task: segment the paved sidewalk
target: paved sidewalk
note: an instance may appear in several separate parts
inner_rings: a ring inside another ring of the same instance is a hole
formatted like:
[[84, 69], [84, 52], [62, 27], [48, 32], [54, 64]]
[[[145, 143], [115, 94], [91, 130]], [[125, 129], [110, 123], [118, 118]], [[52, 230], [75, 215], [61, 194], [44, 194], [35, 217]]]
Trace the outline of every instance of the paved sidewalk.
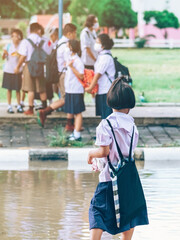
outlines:
[[[180, 146], [180, 104], [166, 104], [162, 105], [154, 104], [144, 104], [143, 106], [139, 106], [132, 110], [130, 114], [134, 117], [140, 134], [139, 143], [139, 147], [151, 147]], [[40, 147], [44, 148], [49, 146], [48, 135], [56, 135], [55, 126], [63, 125], [64, 127], [66, 119], [66, 114], [62, 112], [59, 113], [55, 112], [51, 114], [48, 118], [44, 129], [38, 126], [36, 122], [37, 119], [35, 111], [35, 115], [30, 117], [23, 114], [9, 114], [6, 112], [7, 104], [0, 103], [0, 140], [4, 147], [11, 148], [27, 148]], [[101, 120], [100, 118], [95, 116], [95, 107], [91, 104], [86, 107], [86, 111], [83, 113], [84, 125], [85, 129], [82, 133], [82, 137], [85, 142], [89, 142], [91, 140], [95, 138], [95, 129], [98, 124]]]
[[[50, 142], [48, 138], [49, 135], [56, 135], [55, 126], [49, 124], [44, 128], [39, 127], [37, 124], [14, 124], [8, 123], [10, 124], [1, 124], [0, 129], [0, 139], [3, 144], [3, 147], [10, 148], [45, 148], [49, 147]], [[146, 127], [138, 127], [139, 132], [140, 136], [138, 146], [141, 147], [151, 147], [180, 146], [180, 127], [154, 126], [150, 126]], [[96, 126], [84, 125], [85, 129], [82, 133], [82, 137], [84, 142], [89, 142], [95, 139], [95, 131]]]

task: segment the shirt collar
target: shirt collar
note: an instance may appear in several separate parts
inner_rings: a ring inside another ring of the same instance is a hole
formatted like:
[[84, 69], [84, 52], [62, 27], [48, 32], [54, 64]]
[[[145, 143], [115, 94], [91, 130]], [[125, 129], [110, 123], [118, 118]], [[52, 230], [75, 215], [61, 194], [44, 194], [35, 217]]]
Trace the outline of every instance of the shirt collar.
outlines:
[[111, 54], [111, 50], [102, 50], [99, 54], [99, 55], [103, 55], [107, 53]]

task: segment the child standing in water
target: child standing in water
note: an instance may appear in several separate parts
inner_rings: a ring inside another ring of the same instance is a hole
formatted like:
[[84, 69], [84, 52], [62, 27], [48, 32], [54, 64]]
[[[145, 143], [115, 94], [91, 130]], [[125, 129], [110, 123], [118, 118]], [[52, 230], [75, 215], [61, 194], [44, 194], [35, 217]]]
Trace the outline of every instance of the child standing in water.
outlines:
[[[113, 113], [107, 117], [107, 119], [102, 120], [96, 130], [96, 144], [100, 148], [89, 151], [88, 164], [93, 164], [95, 158], [104, 158], [103, 163], [103, 167], [99, 176], [99, 183], [90, 204], [89, 213], [89, 219], [91, 235], [91, 240], [100, 240], [103, 232], [106, 231], [113, 235], [120, 233], [122, 233], [122, 240], [131, 240], [135, 226], [148, 224], [147, 207], [144, 199], [143, 207], [139, 208], [126, 224], [121, 226], [121, 216], [120, 219], [120, 227], [118, 227], [117, 216], [117, 208], [115, 209], [117, 203], [113, 197], [114, 195], [114, 185], [112, 185], [112, 178], [110, 164], [115, 167], [122, 160], [119, 153], [119, 148], [124, 159], [134, 162], [132, 158], [132, 152], [137, 145], [138, 139], [138, 132], [133, 119], [128, 113], [135, 105], [135, 98], [133, 90], [129, 85], [123, 82], [123, 76], [114, 81], [107, 95], [107, 104], [113, 109]], [[137, 192], [137, 194], [134, 201], [138, 201], [139, 197]], [[120, 212], [125, 209], [121, 209], [121, 203], [120, 206]], [[124, 180], [128, 182], [128, 179]], [[136, 182], [136, 179], [132, 180]]]
[[80, 141], [81, 139], [81, 133], [80, 133], [82, 125], [82, 112], [85, 111], [84, 96], [84, 89], [82, 85], [78, 79], [83, 80], [84, 76], [84, 65], [78, 54], [80, 51], [80, 45], [79, 41], [75, 40], [69, 40], [68, 44], [69, 52], [69, 62], [67, 62], [67, 69], [64, 82], [65, 86], [65, 111], [67, 114], [67, 118], [72, 120], [75, 114], [74, 132], [70, 135], [70, 136], [69, 140], [73, 140]]
[[12, 92], [14, 89], [16, 91], [17, 107], [17, 112], [22, 114], [23, 110], [20, 104], [20, 93], [22, 82], [22, 67], [19, 74], [14, 74], [14, 69], [16, 66], [18, 62], [18, 50], [20, 43], [23, 38], [23, 36], [22, 32], [18, 29], [14, 29], [11, 34], [12, 42], [8, 44], [5, 46], [2, 58], [7, 60], [6, 61], [4, 69], [3, 80], [2, 87], [6, 89], [7, 89], [8, 111], [7, 109], [8, 114], [9, 113], [14, 113], [13, 109], [11, 104]]

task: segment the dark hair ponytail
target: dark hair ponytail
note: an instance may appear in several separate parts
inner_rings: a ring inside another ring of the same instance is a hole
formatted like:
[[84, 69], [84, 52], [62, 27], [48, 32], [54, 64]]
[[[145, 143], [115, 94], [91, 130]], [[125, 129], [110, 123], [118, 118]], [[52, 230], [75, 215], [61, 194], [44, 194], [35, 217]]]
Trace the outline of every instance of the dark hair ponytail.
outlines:
[[99, 37], [98, 38], [100, 41], [105, 50], [109, 50], [112, 49], [112, 48], [114, 44], [113, 40], [108, 36], [110, 35], [105, 34], [101, 34], [97, 36]]

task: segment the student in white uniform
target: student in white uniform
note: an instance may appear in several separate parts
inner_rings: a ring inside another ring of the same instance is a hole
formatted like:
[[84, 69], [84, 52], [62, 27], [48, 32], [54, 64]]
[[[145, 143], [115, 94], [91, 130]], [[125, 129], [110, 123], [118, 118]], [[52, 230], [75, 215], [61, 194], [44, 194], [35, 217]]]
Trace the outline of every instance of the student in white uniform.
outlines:
[[115, 67], [113, 58], [110, 50], [113, 46], [113, 40], [109, 38], [110, 37], [106, 34], [100, 34], [97, 38], [96, 42], [94, 46], [95, 50], [99, 53], [97, 60], [94, 67], [95, 73], [94, 79], [89, 87], [84, 90], [87, 92], [91, 92], [91, 91], [96, 84], [97, 82], [98, 84], [98, 92], [96, 96], [96, 114], [97, 116], [101, 116], [102, 119], [104, 119], [109, 115], [112, 113], [112, 109], [108, 106], [106, 102], [107, 94], [108, 91], [111, 86], [111, 84], [114, 80], [115, 72]]
[[[59, 75], [59, 88], [61, 96], [62, 97], [58, 100], [54, 102], [48, 107], [39, 111], [38, 112], [38, 124], [43, 127], [44, 127], [45, 122], [47, 115], [48, 115], [55, 110], [65, 105], [65, 91], [64, 87], [65, 69], [65, 65], [67, 60], [68, 54], [66, 50], [67, 48], [67, 42], [72, 39], [75, 39], [76, 37], [76, 26], [73, 24], [69, 23], [67, 24], [66, 24], [63, 30], [63, 34], [62, 38], [58, 41], [57, 58], [58, 69]], [[69, 130], [68, 126], [69, 127], [73, 126], [73, 121], [73, 119], [68, 119], [67, 122], [67, 129], [65, 130]], [[69, 124], [70, 121], [72, 124], [70, 125]]]
[[70, 136], [69, 140], [75, 140], [80, 141], [81, 139], [81, 133], [80, 133], [82, 125], [82, 112], [85, 111], [84, 96], [84, 89], [82, 85], [78, 79], [83, 80], [84, 74], [84, 65], [81, 59], [78, 55], [80, 51], [80, 45], [79, 41], [75, 40], [70, 40], [68, 46], [69, 44], [70, 54], [69, 60], [67, 63], [67, 70], [65, 78], [65, 112], [68, 113], [71, 118], [75, 117], [74, 131]]
[[4, 68], [2, 87], [3, 88], [7, 89], [8, 111], [7, 109], [8, 114], [9, 113], [14, 113], [11, 103], [12, 91], [14, 90], [16, 91], [17, 107], [17, 112], [22, 114], [23, 110], [20, 104], [20, 93], [22, 82], [22, 68], [21, 68], [19, 73], [18, 74], [14, 74], [14, 69], [16, 66], [18, 62], [18, 51], [20, 43], [23, 38], [23, 36], [22, 32], [18, 29], [14, 29], [11, 34], [12, 42], [10, 43], [5, 46], [2, 58], [3, 60], [6, 59], [5, 65]]
[[96, 37], [96, 32], [95, 30], [99, 28], [98, 20], [96, 16], [94, 15], [89, 15], [86, 20], [85, 25], [84, 23], [85, 28], [82, 31], [80, 35], [81, 48], [82, 54], [81, 58], [85, 66], [85, 68], [90, 69], [94, 69], [94, 64], [96, 60], [97, 56], [97, 52], [94, 50], [94, 46], [97, 36]]
[[[23, 62], [25, 62], [25, 65], [23, 71], [23, 75], [22, 90], [26, 92], [28, 92], [28, 98], [29, 108], [28, 110], [24, 112], [24, 114], [29, 115], [33, 115], [34, 113], [34, 98], [35, 92], [39, 93], [40, 94], [40, 98], [42, 102], [44, 108], [45, 108], [47, 103], [46, 102], [47, 98], [46, 93], [46, 87], [44, 77], [33, 79], [32, 78], [29, 71], [28, 67], [27, 62], [30, 61], [32, 53], [33, 53], [34, 49], [32, 45], [28, 40], [29, 38], [34, 44], [38, 45], [42, 40], [40, 36], [41, 32], [41, 28], [40, 24], [36, 23], [34, 23], [30, 25], [30, 34], [27, 39], [24, 39], [21, 43], [18, 52], [21, 56], [20, 57], [17, 65], [14, 71], [16, 73], [18, 73], [21, 66], [22, 66]], [[44, 43], [42, 47], [47, 54], [47, 50]]]

